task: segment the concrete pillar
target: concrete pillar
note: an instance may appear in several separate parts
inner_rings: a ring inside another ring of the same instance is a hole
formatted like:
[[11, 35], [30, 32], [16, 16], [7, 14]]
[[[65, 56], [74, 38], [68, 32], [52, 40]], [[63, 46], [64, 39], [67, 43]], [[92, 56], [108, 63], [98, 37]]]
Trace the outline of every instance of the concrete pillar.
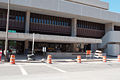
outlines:
[[30, 11], [27, 11], [26, 14], [26, 18], [25, 29], [25, 33], [29, 33], [30, 20]]
[[25, 54], [29, 53], [28, 52], [29, 46], [29, 41], [27, 39], [25, 42]]
[[109, 23], [105, 24], [105, 33], [106, 33], [110, 31], [114, 31], [114, 24], [112, 23]]
[[[77, 33], [77, 19], [73, 18], [72, 21], [71, 34], [72, 37], [76, 37]], [[78, 52], [80, 50], [77, 48], [77, 44], [73, 44], [73, 50], [72, 48], [73, 52]]]
[[85, 44], [83, 43], [82, 42], [80, 47], [82, 50], [82, 52], [84, 52], [84, 48]]
[[72, 22], [71, 35], [72, 37], [76, 37], [77, 33], [77, 19], [74, 18], [73, 17]]

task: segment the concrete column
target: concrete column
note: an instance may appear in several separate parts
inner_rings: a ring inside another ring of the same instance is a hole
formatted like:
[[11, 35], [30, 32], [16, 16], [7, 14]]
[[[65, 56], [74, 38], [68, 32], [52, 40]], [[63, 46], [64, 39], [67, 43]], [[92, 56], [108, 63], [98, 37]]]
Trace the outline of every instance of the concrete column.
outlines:
[[[71, 34], [72, 37], [76, 37], [77, 33], [77, 19], [73, 18], [72, 21]], [[73, 52], [78, 52], [79, 51], [77, 47], [77, 44], [73, 44]]]
[[109, 23], [105, 24], [105, 33], [106, 33], [110, 31], [114, 31], [114, 24], [112, 23]]
[[25, 42], [25, 54], [29, 53], [28, 52], [29, 45], [29, 41], [27, 39]]
[[30, 11], [27, 11], [26, 14], [26, 18], [25, 29], [25, 33], [29, 33], [30, 20]]
[[82, 42], [80, 47], [82, 50], [82, 52], [84, 52], [84, 48], [85, 44], [83, 43]]
[[72, 22], [71, 35], [72, 37], [76, 37], [77, 33], [77, 19], [74, 18], [73, 17]]

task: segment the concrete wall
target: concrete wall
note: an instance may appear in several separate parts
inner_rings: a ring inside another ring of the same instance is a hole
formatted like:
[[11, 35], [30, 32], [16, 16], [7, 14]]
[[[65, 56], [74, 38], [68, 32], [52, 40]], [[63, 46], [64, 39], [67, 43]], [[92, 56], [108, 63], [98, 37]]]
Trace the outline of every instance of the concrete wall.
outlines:
[[62, 52], [47, 52], [47, 55], [52, 55], [52, 58], [77, 58], [77, 55], [72, 55], [72, 53]]
[[105, 24], [105, 33], [106, 33], [110, 31], [114, 31], [114, 24], [112, 23], [109, 23]]
[[101, 48], [102, 48], [109, 43], [120, 43], [120, 31], [109, 31], [109, 33], [108, 31], [102, 39], [102, 41]]
[[[38, 42], [50, 42], [65, 43], [102, 43], [102, 40], [100, 39], [87, 38], [75, 37], [63, 36], [49, 35], [35, 34], [35, 41]], [[8, 37], [10, 41], [11, 40], [23, 41], [27, 40], [32, 41], [33, 39], [33, 34], [25, 33], [9, 33]], [[1, 40], [5, 40], [5, 32], [0, 32], [0, 38]]]
[[[71, 18], [74, 18], [90, 21], [102, 23], [106, 23], [113, 22], [117, 25], [120, 25], [120, 14], [118, 13], [116, 13], [105, 10], [94, 7], [92, 7], [85, 5], [81, 4], [77, 4], [72, 2], [61, 0], [49, 0], [51, 1], [47, 0], [11, 0], [11, 8], [16, 9], [24, 10], [25, 11], [29, 10], [33, 12], [42, 13], [44, 13], [50, 15], [59, 16]], [[1, 7], [5, 7], [5, 4], [7, 9], [7, 0], [0, 0], [0, 3]]]
[[104, 48], [104, 52], [108, 54], [107, 55], [113, 56], [117, 56], [120, 52], [120, 43], [119, 45], [120, 41], [120, 34], [119, 36], [120, 32], [120, 31], [114, 31], [114, 24], [112, 23], [108, 23], [107, 25], [106, 23], [105, 30], [105, 35], [102, 39], [102, 45], [101, 43], [99, 48], [103, 48], [102, 49]]
[[68, 1], [75, 2], [76, 3], [83, 4], [94, 7], [105, 9], [109, 9], [109, 4], [105, 2], [98, 0], [65, 0]]
[[120, 52], [120, 44], [108, 44], [107, 47], [107, 55], [112, 56], [118, 56], [118, 55]]
[[[106, 55], [113, 56], [117, 56], [120, 52], [120, 37], [119, 33], [120, 35], [120, 31], [108, 31], [104, 37], [103, 36], [102, 41], [101, 48], [104, 48], [104, 52], [108, 54]], [[112, 28], [113, 27], [108, 28], [111, 30]]]
[[[52, 58], [59, 58], [57, 59], [62, 58], [66, 59], [64, 58], [71, 58], [69, 59], [73, 58], [77, 58], [77, 55], [80, 55], [80, 53], [76, 53], [68, 52], [47, 52], [47, 55], [52, 55]], [[85, 58], [87, 56], [85, 55], [81, 55], [81, 57]]]

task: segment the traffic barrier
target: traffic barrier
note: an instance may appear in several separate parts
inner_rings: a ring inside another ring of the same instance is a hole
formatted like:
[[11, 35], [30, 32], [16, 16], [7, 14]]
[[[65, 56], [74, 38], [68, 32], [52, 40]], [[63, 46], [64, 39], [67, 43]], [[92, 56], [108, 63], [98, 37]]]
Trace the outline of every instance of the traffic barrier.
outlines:
[[79, 56], [81, 55], [77, 56], [77, 63], [81, 63], [81, 56]]
[[118, 55], [118, 62], [120, 62], [120, 55]]
[[103, 62], [107, 62], [106, 56], [103, 56]]
[[2, 58], [1, 60], [2, 56], [2, 50], [0, 50], [0, 62], [2, 62]]
[[47, 59], [47, 63], [52, 64], [52, 56], [50, 55], [48, 55]]
[[91, 53], [91, 50], [87, 50], [86, 53], [88, 55], [92, 54]]
[[11, 55], [10, 60], [10, 64], [15, 64], [15, 55]]

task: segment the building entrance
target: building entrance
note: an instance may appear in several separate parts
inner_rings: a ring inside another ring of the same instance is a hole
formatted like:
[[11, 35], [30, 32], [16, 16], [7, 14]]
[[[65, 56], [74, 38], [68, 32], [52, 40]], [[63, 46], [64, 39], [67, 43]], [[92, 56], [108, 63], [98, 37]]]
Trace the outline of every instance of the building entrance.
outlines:
[[[43, 56], [43, 53], [42, 48], [45, 47], [46, 47], [46, 52], [54, 52], [58, 53], [56, 52], [61, 53], [65, 53], [66, 52], [71, 53], [75, 52], [73, 53], [77, 52], [78, 53], [82, 52], [86, 52], [86, 50], [91, 50], [91, 44], [85, 44], [82, 49], [80, 44], [77, 44], [76, 49], [77, 47], [76, 51], [72, 50], [76, 48], [73, 47], [73, 44], [65, 43], [51, 43], [39, 42], [35, 42], [34, 49], [34, 51], [35, 55], [39, 55]], [[8, 45], [8, 49], [13, 51], [12, 52], [12, 53], [18, 55], [24, 55], [25, 53], [25, 49], [24, 45], [25, 47], [25, 42], [23, 41], [9, 41]], [[29, 42], [28, 53], [31, 54], [32, 52], [32, 42]], [[1, 39], [0, 44], [0, 49], [4, 50], [5, 41], [2, 41]]]
[[[43, 55], [42, 48], [45, 47], [46, 47], [48, 53], [49, 52], [75, 52], [74, 51], [73, 48], [74, 50], [73, 45], [74, 44], [66, 43], [44, 43], [40, 42], [42, 43], [38, 42], [35, 42], [34, 50], [36, 55]], [[76, 52], [86, 52], [86, 50], [91, 50], [91, 44], [86, 44], [82, 47], [84, 48], [81, 48], [81, 45], [78, 44], [76, 47], [77, 49], [77, 51], [75, 51]], [[32, 52], [32, 42], [29, 42], [29, 52]]]
[[[46, 51], [49, 52], [72, 52], [71, 48], [72, 50], [72, 44], [58, 43], [45, 43], [35, 42], [34, 50], [36, 55], [43, 55], [43, 53], [42, 48], [45, 47], [46, 47]], [[29, 42], [29, 52], [32, 52], [32, 42]]]

